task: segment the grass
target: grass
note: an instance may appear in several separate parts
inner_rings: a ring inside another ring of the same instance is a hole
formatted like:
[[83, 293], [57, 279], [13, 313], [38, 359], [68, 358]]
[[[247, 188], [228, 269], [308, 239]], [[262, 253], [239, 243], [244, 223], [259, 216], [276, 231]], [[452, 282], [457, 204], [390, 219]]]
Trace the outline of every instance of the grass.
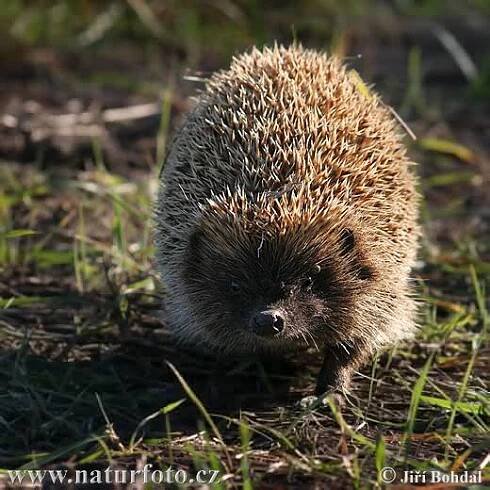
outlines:
[[[178, 467], [194, 473], [201, 469], [219, 470], [221, 477], [211, 488], [308, 488], [315, 485], [331, 488], [383, 488], [382, 469], [388, 465], [401, 475], [402, 470], [487, 471], [490, 404], [488, 368], [490, 364], [488, 294], [490, 256], [484, 181], [489, 165], [482, 134], [475, 130], [482, 114], [480, 97], [489, 87], [482, 86], [476, 99], [467, 85], [460, 89], [461, 106], [448, 117], [423, 78], [427, 52], [414, 45], [402, 62], [406, 87], [385, 93], [419, 137], [409, 147], [418, 164], [424, 198], [422, 217], [425, 231], [416, 277], [421, 298], [420, 330], [416, 340], [380, 354], [354, 378], [354, 390], [342, 408], [331, 397], [310, 407], [299, 403], [313, 388], [320, 361], [315, 351], [280, 362], [222, 363], [175, 347], [160, 319], [161, 291], [152, 264], [151, 205], [169, 136], [185, 109], [185, 91], [171, 74], [162, 86], [155, 82], [134, 82], [119, 70], [117, 83], [108, 83], [111, 96], [122, 91], [123, 101], [160, 95], [162, 110], [151, 132], [150, 149], [138, 152], [138, 162], [121, 163], [109, 153], [104, 141], [89, 140], [89, 154], [76, 151], [60, 162], [41, 155], [27, 160], [2, 157], [0, 169], [0, 469], [75, 468], [135, 468], [150, 462], [159, 468]], [[212, 7], [235, 19], [213, 40], [208, 33], [217, 31], [215, 17], [200, 29], [200, 19], [208, 17], [199, 8], [183, 13], [173, 5], [167, 31], [156, 30], [161, 12], [153, 2], [99, 3], [80, 15], [78, 1], [45, 11], [11, 0], [0, 21], [16, 18], [11, 35], [25, 47], [42, 45], [63, 53], [60, 41], [82, 39], [100, 49], [112, 39], [149, 43], [148, 49], [175, 47], [185, 52], [185, 64], [222, 64], [232, 49], [266, 37], [275, 12], [267, 10], [264, 23], [259, 18], [260, 8], [251, 4], [218, 2]], [[338, 26], [333, 31], [318, 25], [313, 15], [299, 16], [294, 35], [318, 45], [336, 45], [347, 54], [349, 37]], [[333, 3], [325, 19], [365, 19], [367, 6], [350, 2], [344, 9]], [[430, 16], [440, 13], [440, 1], [398, 2], [408, 15], [418, 9]], [[99, 96], [107, 85], [92, 82], [103, 73], [82, 74]], [[291, 30], [291, 16], [277, 20], [279, 33]], [[40, 18], [57, 23], [57, 30], [42, 29]], [[187, 20], [179, 36], [173, 31], [183, 17]], [[439, 92], [453, 96], [452, 88], [437, 86]], [[311, 2], [323, 14], [324, 3]], [[8, 477], [0, 474], [0, 486]], [[37, 76], [28, 83], [40, 84]], [[360, 91], [369, 86], [360, 81]]]

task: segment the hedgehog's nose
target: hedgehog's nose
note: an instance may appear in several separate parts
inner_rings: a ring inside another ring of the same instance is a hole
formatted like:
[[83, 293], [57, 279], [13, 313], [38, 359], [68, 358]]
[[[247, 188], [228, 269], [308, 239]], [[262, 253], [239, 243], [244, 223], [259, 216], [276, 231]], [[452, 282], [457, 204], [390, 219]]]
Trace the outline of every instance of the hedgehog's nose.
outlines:
[[260, 336], [266, 337], [270, 337], [275, 335], [279, 333], [283, 330], [284, 326], [284, 318], [280, 312], [276, 310], [266, 310], [258, 313], [254, 315], [251, 322], [251, 326], [254, 333]]

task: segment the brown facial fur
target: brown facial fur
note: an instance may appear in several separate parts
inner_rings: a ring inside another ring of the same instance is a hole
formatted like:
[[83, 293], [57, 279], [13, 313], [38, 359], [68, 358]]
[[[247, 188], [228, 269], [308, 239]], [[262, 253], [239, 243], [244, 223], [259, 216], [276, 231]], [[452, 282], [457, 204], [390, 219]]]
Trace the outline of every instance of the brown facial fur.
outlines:
[[[413, 332], [415, 307], [408, 276], [415, 257], [419, 231], [417, 221], [418, 199], [408, 157], [391, 114], [374, 93], [366, 95], [339, 60], [296, 46], [252, 51], [233, 59], [230, 69], [214, 75], [174, 140], [168, 155], [156, 209], [156, 241], [158, 266], [167, 291], [166, 305], [171, 327], [184, 342], [229, 354], [274, 351], [306, 345], [363, 353], [350, 363], [355, 365], [377, 348], [408, 336]], [[257, 336], [249, 328], [252, 313], [267, 308], [283, 312], [285, 329], [271, 339]]]

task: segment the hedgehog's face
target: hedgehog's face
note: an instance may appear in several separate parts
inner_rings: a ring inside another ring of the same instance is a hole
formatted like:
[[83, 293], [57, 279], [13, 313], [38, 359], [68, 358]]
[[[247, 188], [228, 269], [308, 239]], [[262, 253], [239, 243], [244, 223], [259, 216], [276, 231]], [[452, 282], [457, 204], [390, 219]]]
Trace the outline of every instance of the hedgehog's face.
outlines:
[[326, 248], [305, 243], [303, 234], [300, 240], [293, 236], [271, 237], [243, 235], [232, 244], [227, 230], [222, 237], [216, 229], [211, 236], [201, 231], [193, 234], [187, 255], [186, 278], [198, 319], [208, 329], [211, 336], [218, 336], [233, 343], [244, 343], [233, 350], [258, 350], [262, 348], [304, 344], [315, 345], [317, 339], [336, 341], [349, 339], [349, 320], [353, 305], [354, 292], [371, 274], [367, 268], [353, 270], [354, 236], [350, 230], [346, 230], [337, 237], [340, 243], [330, 245]]

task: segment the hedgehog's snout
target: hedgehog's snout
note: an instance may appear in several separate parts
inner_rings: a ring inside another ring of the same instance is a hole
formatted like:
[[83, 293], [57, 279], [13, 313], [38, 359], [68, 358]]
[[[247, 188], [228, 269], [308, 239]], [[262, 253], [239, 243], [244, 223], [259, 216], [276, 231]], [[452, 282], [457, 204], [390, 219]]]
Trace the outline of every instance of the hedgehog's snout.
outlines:
[[272, 337], [279, 334], [284, 329], [285, 323], [285, 318], [281, 311], [276, 309], [262, 310], [253, 315], [250, 321], [250, 327], [255, 334], [262, 337]]

